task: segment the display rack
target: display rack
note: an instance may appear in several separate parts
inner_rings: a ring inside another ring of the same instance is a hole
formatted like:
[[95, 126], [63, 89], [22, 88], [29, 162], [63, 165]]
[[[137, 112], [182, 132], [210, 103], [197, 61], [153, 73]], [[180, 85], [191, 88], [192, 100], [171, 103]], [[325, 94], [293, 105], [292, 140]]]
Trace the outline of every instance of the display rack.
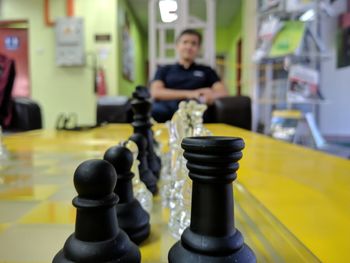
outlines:
[[[320, 0], [314, 1], [290, 1], [286, 0], [274, 1], [260, 1], [257, 9], [258, 25], [258, 29], [266, 18], [274, 17], [287, 23], [301, 24], [300, 17], [308, 11], [313, 12], [314, 16], [312, 20], [303, 22], [304, 30], [298, 48], [287, 54], [271, 56], [269, 52], [257, 62], [257, 83], [254, 89], [253, 96], [253, 130], [270, 135], [271, 119], [274, 110], [285, 109], [298, 109], [305, 113], [310, 111], [317, 117], [319, 105], [327, 102], [321, 95], [317, 98], [304, 98], [306, 100], [292, 101], [287, 98], [287, 92], [291, 87], [290, 79], [288, 78], [291, 65], [303, 65], [315, 71], [320, 77], [320, 66], [321, 60], [329, 58], [320, 36], [321, 25], [320, 20], [321, 13]], [[273, 41], [277, 39], [278, 33], [271, 43], [271, 50], [273, 47]], [[295, 3], [298, 2], [299, 6], [291, 6], [291, 2]], [[318, 82], [318, 94], [321, 89], [319, 80]], [[288, 40], [291, 42], [295, 41], [292, 36]], [[258, 47], [260, 43], [255, 44]]]

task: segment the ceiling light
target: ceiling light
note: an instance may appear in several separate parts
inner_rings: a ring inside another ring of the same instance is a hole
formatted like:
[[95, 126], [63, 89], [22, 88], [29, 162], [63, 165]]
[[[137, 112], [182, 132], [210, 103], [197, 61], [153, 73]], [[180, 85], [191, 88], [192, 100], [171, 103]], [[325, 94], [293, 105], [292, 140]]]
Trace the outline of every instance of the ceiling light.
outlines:
[[177, 8], [178, 10], [178, 5], [176, 0], [160, 0], [159, 3], [159, 7], [160, 11], [161, 19], [164, 23], [170, 23], [175, 21], [176, 19], [177, 21], [178, 15], [176, 14]]
[[309, 21], [314, 19], [315, 15], [315, 11], [312, 9], [310, 9], [304, 13], [300, 16], [299, 20], [304, 22]]

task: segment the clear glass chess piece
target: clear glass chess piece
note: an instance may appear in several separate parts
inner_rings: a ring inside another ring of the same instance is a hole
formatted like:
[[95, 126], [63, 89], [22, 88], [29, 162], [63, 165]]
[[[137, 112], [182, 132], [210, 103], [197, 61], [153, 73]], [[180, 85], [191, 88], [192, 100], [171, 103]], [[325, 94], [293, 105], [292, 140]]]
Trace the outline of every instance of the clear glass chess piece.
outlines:
[[178, 123], [178, 128], [181, 128], [181, 137], [176, 138], [176, 143], [172, 146], [173, 152], [172, 156], [172, 160], [174, 164], [174, 168], [172, 171], [174, 172], [172, 188], [169, 206], [171, 210], [170, 212], [169, 229], [171, 233], [174, 237], [178, 239], [181, 235], [185, 228], [189, 225], [190, 221], [190, 204], [187, 208], [186, 206], [190, 200], [185, 200], [184, 197], [188, 195], [183, 192], [188, 188], [184, 186], [185, 184], [188, 173], [186, 165], [186, 161], [183, 156], [183, 152], [180, 146], [182, 139], [189, 136], [192, 136], [193, 132], [193, 126], [191, 120], [191, 113], [196, 105], [196, 102], [192, 101], [187, 102], [189, 103], [184, 103], [179, 114], [182, 118], [181, 119], [181, 123]]
[[2, 128], [0, 125], [0, 158], [1, 164], [4, 160], [5, 161], [9, 159], [9, 153], [4, 144], [3, 145], [2, 136]]
[[163, 145], [162, 144], [158, 138], [161, 136], [162, 132], [162, 130], [161, 129], [157, 129], [156, 131], [155, 129], [154, 136], [154, 150], [157, 156], [161, 156], [162, 154], [162, 149]]
[[162, 202], [163, 207], [170, 207], [174, 206], [174, 201], [176, 197], [179, 186], [179, 182], [177, 182], [177, 175], [178, 167], [177, 160], [179, 155], [178, 151], [181, 150], [177, 141], [177, 135], [174, 127], [176, 126], [171, 121], [168, 125], [169, 131], [169, 147], [170, 149], [168, 157], [168, 168], [164, 168], [163, 173], [161, 179], [161, 191], [160, 191]]
[[208, 129], [204, 127], [203, 122], [203, 115], [207, 108], [207, 105], [203, 104], [200, 104], [196, 103], [192, 108], [192, 110], [190, 114], [191, 124], [192, 122], [193, 131], [192, 136], [209, 136], [213, 134], [208, 130]]
[[162, 183], [160, 192], [162, 200], [163, 207], [173, 207], [178, 194], [179, 189], [181, 189], [182, 183], [179, 179], [178, 171], [180, 171], [178, 167], [177, 160], [179, 155], [179, 151], [183, 151], [180, 146], [182, 138], [188, 134], [189, 128], [189, 121], [186, 109], [188, 103], [183, 101], [179, 103], [179, 108], [174, 114], [171, 120], [167, 125], [169, 134], [169, 146], [170, 152], [169, 161], [169, 171]]
[[[179, 150], [180, 156], [177, 157], [175, 173], [176, 173], [176, 179], [173, 184], [173, 195], [169, 202], [170, 210], [170, 218], [168, 226], [171, 233], [175, 238], [179, 239], [182, 233], [187, 226], [189, 226], [190, 220], [190, 214], [191, 190], [186, 183], [188, 174], [188, 170], [186, 166], [186, 161], [183, 156], [183, 152]], [[191, 188], [191, 183], [189, 185]]]
[[[160, 176], [159, 187], [160, 185], [160, 190], [162, 190], [162, 186], [167, 183], [170, 179], [170, 158], [170, 151], [166, 152], [164, 150], [164, 145], [161, 141], [161, 137], [163, 132], [165, 132], [161, 129], [157, 129], [154, 133], [154, 136], [156, 143], [154, 144], [154, 148], [156, 155], [160, 157], [162, 166], [161, 167]], [[165, 122], [166, 127], [170, 126], [170, 121]]]
[[[167, 152], [162, 152], [160, 156], [161, 156], [162, 165], [160, 177], [161, 184], [163, 184], [168, 181], [170, 180], [171, 172], [171, 153], [169, 149]], [[170, 121], [167, 121], [165, 124], [168, 130], [169, 132], [170, 130], [170, 125], [171, 125]], [[170, 131], [169, 133], [169, 138], [170, 136]]]
[[189, 117], [189, 104], [190, 102], [181, 101], [179, 104], [179, 109], [175, 112], [171, 121], [174, 125], [175, 132], [176, 138], [181, 143], [182, 139], [191, 135], [192, 133], [191, 121]]
[[[160, 193], [161, 198], [163, 207], [167, 207], [169, 206], [168, 201], [168, 195], [169, 187], [171, 180], [171, 152], [169, 149], [168, 152], [163, 153], [160, 155], [162, 164], [160, 175], [159, 185]], [[170, 125], [171, 125], [170, 121], [169, 121], [165, 123], [165, 124], [168, 129], [169, 132], [170, 130]], [[169, 136], [170, 138], [170, 133]]]
[[133, 164], [131, 170], [134, 174], [135, 175], [133, 179], [132, 180], [134, 193], [134, 197], [138, 200], [143, 208], [149, 213], [151, 213], [153, 205], [153, 198], [152, 194], [147, 188], [144, 183], [140, 180], [139, 169], [138, 170], [139, 164], [139, 160], [137, 159], [138, 153], [138, 148], [135, 142], [129, 140], [125, 142], [124, 141], [124, 146], [128, 148], [133, 154], [133, 160], [134, 158]]
[[[178, 166], [176, 170], [177, 174], [177, 180], [174, 187], [177, 193], [173, 201], [170, 205], [171, 210], [171, 214], [169, 224], [170, 231], [175, 238], [179, 239], [182, 233], [190, 224], [191, 208], [192, 182], [188, 176], [188, 171], [186, 165], [186, 161], [183, 155], [183, 153], [180, 149], [176, 151], [180, 155], [176, 157]], [[189, 124], [191, 134], [186, 135], [189, 136], [207, 136], [212, 135], [210, 131], [204, 127], [203, 122], [203, 116], [204, 112], [207, 108], [207, 106], [203, 104], [199, 104], [195, 101], [191, 101], [187, 104], [186, 111], [189, 120]], [[180, 147], [180, 144], [177, 146]]]

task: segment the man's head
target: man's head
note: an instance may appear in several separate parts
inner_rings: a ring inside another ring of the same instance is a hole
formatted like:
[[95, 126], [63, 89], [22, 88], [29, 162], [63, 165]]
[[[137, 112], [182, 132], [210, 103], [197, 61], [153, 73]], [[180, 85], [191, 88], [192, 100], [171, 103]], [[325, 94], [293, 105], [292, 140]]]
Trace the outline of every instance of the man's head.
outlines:
[[198, 54], [199, 52], [200, 47], [202, 39], [202, 37], [200, 33], [192, 29], [187, 29], [183, 31], [182, 31], [178, 37], [177, 36], [176, 44], [176, 48], [181, 60], [183, 60], [189, 62], [193, 62]]

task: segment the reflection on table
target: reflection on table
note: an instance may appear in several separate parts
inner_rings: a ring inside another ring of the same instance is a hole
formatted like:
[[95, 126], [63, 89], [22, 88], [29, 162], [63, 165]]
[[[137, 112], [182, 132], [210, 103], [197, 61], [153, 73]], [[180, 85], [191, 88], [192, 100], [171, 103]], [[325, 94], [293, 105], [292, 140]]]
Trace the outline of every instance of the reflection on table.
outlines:
[[[206, 126], [216, 135], [242, 137], [246, 144], [238, 173], [238, 182], [234, 185], [236, 226], [243, 234], [247, 243], [255, 252], [259, 262], [345, 262], [350, 246], [347, 241], [350, 231], [349, 223], [350, 215], [350, 179], [348, 175], [350, 168], [350, 162], [339, 158], [271, 139], [260, 135], [225, 125], [214, 124]], [[25, 262], [49, 262], [74, 230], [75, 208], [70, 204], [76, 194], [72, 181], [74, 170], [82, 161], [92, 158], [101, 158], [106, 149], [129, 137], [133, 133], [130, 125], [109, 125], [85, 132], [51, 131], [36, 131], [12, 135], [5, 138], [4, 143], [11, 154], [11, 160], [1, 161], [0, 174], [0, 262], [20, 263]], [[176, 240], [170, 234], [167, 227], [169, 211], [161, 207], [160, 196], [154, 198], [151, 217], [151, 237], [141, 245], [142, 262], [167, 262], [167, 254], [169, 249]], [[159, 125], [153, 128], [162, 131], [160, 139], [166, 151], [167, 134], [165, 126]]]

